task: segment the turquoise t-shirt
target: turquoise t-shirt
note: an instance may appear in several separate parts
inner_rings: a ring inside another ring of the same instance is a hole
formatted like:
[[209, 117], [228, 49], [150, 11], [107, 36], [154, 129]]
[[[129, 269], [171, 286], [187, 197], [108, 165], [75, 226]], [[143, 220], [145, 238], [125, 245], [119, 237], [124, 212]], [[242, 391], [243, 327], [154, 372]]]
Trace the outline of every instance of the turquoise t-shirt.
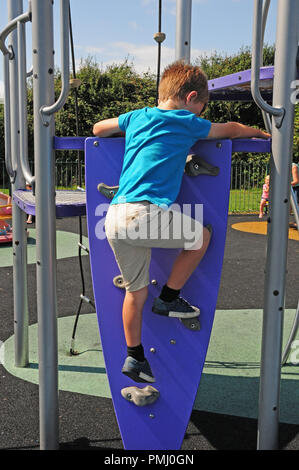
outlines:
[[119, 182], [119, 190], [113, 199], [112, 204], [127, 202], [134, 202], [146, 200], [159, 206], [163, 205], [170, 206], [176, 199], [179, 192], [185, 166], [186, 158], [191, 147], [198, 139], [207, 137], [211, 126], [211, 122], [198, 117], [193, 113], [186, 110], [161, 110], [157, 108], [146, 107], [119, 116], [118, 121], [120, 129], [126, 132], [124, 161]]

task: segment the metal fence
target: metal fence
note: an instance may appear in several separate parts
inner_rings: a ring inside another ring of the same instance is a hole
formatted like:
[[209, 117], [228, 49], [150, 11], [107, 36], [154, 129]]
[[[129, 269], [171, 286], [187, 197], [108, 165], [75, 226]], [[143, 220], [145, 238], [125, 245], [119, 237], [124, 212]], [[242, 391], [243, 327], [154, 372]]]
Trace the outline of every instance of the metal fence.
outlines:
[[239, 161], [232, 161], [231, 174], [230, 197], [229, 212], [258, 212], [262, 193], [262, 188], [265, 181], [265, 178], [270, 172], [269, 163]]
[[[258, 212], [265, 176], [269, 173], [269, 164], [258, 162], [234, 161], [233, 159], [232, 164], [231, 174], [230, 197], [229, 212], [249, 212]], [[56, 164], [55, 168], [56, 176], [56, 189], [74, 189], [81, 184], [83, 188], [85, 185], [85, 169], [84, 160], [64, 159], [56, 159]], [[9, 189], [9, 179], [5, 167], [5, 161], [0, 159], [0, 189]], [[34, 174], [34, 166], [33, 161], [30, 161], [31, 172]]]

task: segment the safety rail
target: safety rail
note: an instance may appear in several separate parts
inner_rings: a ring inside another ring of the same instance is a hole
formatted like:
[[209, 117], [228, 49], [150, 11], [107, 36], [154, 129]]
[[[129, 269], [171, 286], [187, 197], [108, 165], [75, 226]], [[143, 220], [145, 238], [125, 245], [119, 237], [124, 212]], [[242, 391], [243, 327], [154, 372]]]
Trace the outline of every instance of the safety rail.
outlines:
[[61, 73], [62, 86], [60, 95], [55, 103], [49, 106], [44, 105], [40, 109], [40, 114], [42, 118], [44, 125], [48, 127], [51, 116], [60, 110], [65, 103], [68, 96], [69, 90], [69, 76], [70, 78], [69, 69], [69, 36], [70, 32], [69, 23], [69, 0], [60, 0], [60, 14], [61, 22], [60, 20], [61, 42], [61, 56], [62, 60], [61, 64], [62, 74]]
[[3, 65], [4, 69], [4, 112], [5, 134], [5, 159], [7, 171], [9, 175], [11, 183], [15, 182], [16, 172], [13, 168], [11, 150], [11, 139], [10, 122], [11, 118], [10, 109], [10, 83], [9, 60], [14, 59], [14, 52], [12, 46], [6, 47], [5, 42], [9, 34], [17, 28], [20, 29], [20, 25], [24, 25], [26, 22], [31, 21], [31, 2], [29, 2], [29, 8], [28, 12], [22, 14], [10, 21], [0, 34], [0, 50], [2, 51], [4, 59]]
[[19, 111], [20, 133], [20, 163], [22, 172], [25, 179], [28, 183], [34, 185], [35, 183], [35, 179], [30, 170], [28, 159], [28, 127], [27, 104], [27, 78], [26, 55], [26, 40], [25, 23], [18, 21], [17, 24], [17, 32], [18, 54], [19, 58], [18, 63], [18, 77], [19, 99]]
[[265, 8], [263, 16], [263, 10], [264, 4], [263, 0], [255, 0], [254, 7], [253, 35], [252, 52], [252, 64], [251, 87], [252, 96], [257, 105], [261, 108], [262, 111], [274, 117], [275, 123], [277, 128], [281, 127], [285, 112], [285, 108], [277, 108], [270, 105], [262, 98], [259, 87], [259, 81], [261, 58], [261, 54], [263, 39], [266, 23], [267, 9]]

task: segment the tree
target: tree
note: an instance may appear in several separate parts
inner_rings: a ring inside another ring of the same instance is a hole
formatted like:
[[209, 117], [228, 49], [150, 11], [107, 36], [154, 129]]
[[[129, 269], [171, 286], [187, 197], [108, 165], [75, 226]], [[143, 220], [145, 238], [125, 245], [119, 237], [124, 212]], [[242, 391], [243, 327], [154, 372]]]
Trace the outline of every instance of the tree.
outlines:
[[[210, 103], [205, 114], [205, 118], [215, 122], [225, 122], [235, 120], [254, 127], [264, 128], [265, 127], [261, 112], [254, 102], [246, 102], [220, 101]], [[221, 55], [215, 52], [209, 56], [201, 56], [197, 58], [196, 62], [205, 72], [209, 79], [213, 79], [237, 72], [249, 69], [251, 68], [251, 50], [248, 46], [240, 49], [238, 53], [234, 55]], [[295, 111], [294, 144], [293, 145], [293, 157], [294, 161], [299, 161], [299, 106], [296, 104]], [[263, 62], [264, 66], [269, 66], [274, 64], [275, 54], [275, 45], [271, 46], [265, 45], [263, 52]], [[235, 154], [234, 158], [253, 160], [268, 160], [270, 155], [252, 154]]]
[[[149, 74], [139, 75], [135, 72], [133, 66], [126, 61], [122, 64], [108, 66], [104, 71], [91, 57], [82, 63], [76, 76], [81, 80], [81, 84], [78, 90], [78, 107], [79, 129], [80, 135], [84, 136], [88, 136], [92, 135], [93, 124], [98, 120], [112, 117], [116, 117], [120, 114], [146, 106], [154, 106], [155, 102], [155, 81], [153, 76]], [[64, 107], [56, 116], [56, 136], [62, 136], [75, 135], [76, 130], [75, 99], [74, 93], [70, 92], [68, 99]], [[60, 84], [60, 75], [58, 73], [56, 83], [56, 93], [59, 94]]]
[[[156, 77], [152, 74], [146, 73], [141, 76], [134, 70], [134, 66], [126, 60], [120, 65], [114, 64], [105, 68], [99, 65], [94, 58], [90, 57], [81, 63], [76, 76], [81, 80], [81, 84], [77, 91], [78, 99], [79, 136], [91, 136], [94, 123], [98, 120], [117, 116], [128, 111], [146, 106], [154, 106], [156, 97]], [[205, 114], [205, 118], [215, 122], [239, 121], [249, 125], [264, 128], [264, 124], [261, 113], [253, 102], [225, 102], [211, 102]], [[215, 52], [209, 56], [201, 56], [196, 59], [195, 64], [200, 65], [210, 79], [251, 68], [251, 52], [249, 47], [243, 48], [235, 55], [222, 55]], [[63, 108], [55, 116], [55, 135], [60, 136], [76, 136], [75, 94], [74, 90], [70, 90], [69, 96]], [[28, 79], [28, 130], [29, 156], [33, 159], [33, 99], [32, 80]], [[295, 115], [294, 150], [294, 161], [299, 161], [299, 109], [297, 104]], [[270, 65], [274, 64], [274, 46], [264, 46], [264, 65]], [[0, 106], [0, 148], [1, 156], [4, 156], [4, 147], [3, 106]], [[61, 77], [60, 70], [55, 70], [55, 97], [59, 97], [61, 86]], [[258, 159], [269, 159], [268, 155], [263, 156], [255, 154], [237, 158]], [[68, 157], [76, 158], [76, 152], [68, 153]]]

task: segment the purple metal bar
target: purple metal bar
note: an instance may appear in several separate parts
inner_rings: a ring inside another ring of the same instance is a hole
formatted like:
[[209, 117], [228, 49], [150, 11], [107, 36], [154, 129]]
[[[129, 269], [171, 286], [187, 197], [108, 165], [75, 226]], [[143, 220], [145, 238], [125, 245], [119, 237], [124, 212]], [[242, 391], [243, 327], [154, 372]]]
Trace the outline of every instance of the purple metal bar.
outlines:
[[[208, 81], [209, 89], [210, 91], [223, 89], [231, 87], [242, 86], [247, 85], [250, 89], [251, 75], [251, 69], [235, 73], [214, 79]], [[262, 81], [269, 80], [273, 80], [274, 72], [274, 66], [268, 67], [262, 67], [260, 70], [260, 80]]]
[[[271, 139], [266, 140], [260, 139], [236, 139], [232, 141], [233, 152], [256, 152], [258, 153], [271, 152]], [[84, 150], [84, 146], [86, 137], [54, 137], [54, 150]]]
[[235, 152], [242, 152], [263, 153], [270, 153], [271, 151], [272, 140], [270, 139], [265, 140], [263, 139], [236, 139], [232, 140], [232, 151]]
[[80, 150], [84, 151], [84, 145], [86, 137], [58, 137], [54, 136], [53, 144], [53, 148], [56, 150]]

